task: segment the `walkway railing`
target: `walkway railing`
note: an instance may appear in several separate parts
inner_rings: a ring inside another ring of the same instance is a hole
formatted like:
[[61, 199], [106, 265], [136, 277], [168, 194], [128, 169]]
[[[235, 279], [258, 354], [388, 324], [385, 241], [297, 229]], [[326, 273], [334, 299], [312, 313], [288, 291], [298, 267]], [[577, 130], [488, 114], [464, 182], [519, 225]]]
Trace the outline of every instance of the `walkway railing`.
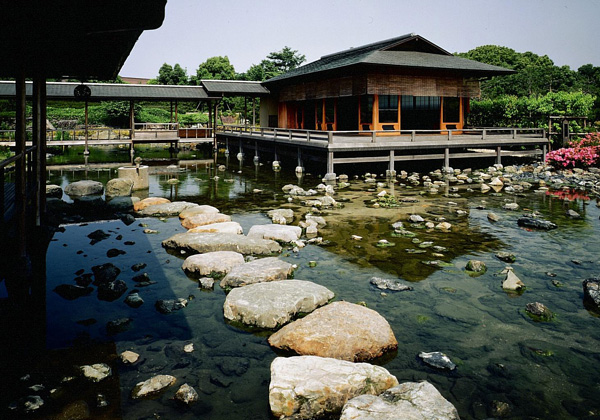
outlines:
[[444, 138], [451, 141], [453, 137], [464, 139], [468, 138], [485, 140], [490, 139], [495, 139], [499, 137], [516, 139], [525, 137], [530, 138], [546, 138], [545, 129], [531, 128], [478, 128], [447, 130], [383, 130], [361, 131], [325, 131], [260, 127], [254, 127], [239, 125], [222, 125], [217, 127], [217, 133], [240, 135], [249, 135], [278, 140], [293, 140], [307, 142], [325, 142], [330, 144], [351, 142], [374, 143], [396, 141], [417, 141], [423, 139], [437, 139]]

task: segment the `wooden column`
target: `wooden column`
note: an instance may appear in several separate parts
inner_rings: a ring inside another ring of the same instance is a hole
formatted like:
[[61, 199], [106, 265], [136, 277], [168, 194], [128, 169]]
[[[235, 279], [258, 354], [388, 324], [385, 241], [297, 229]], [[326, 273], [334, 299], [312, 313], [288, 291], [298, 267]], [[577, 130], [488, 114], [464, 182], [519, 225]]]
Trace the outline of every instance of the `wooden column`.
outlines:
[[244, 96], [244, 127], [247, 127], [247, 96]]
[[256, 97], [253, 97], [252, 100], [252, 127], [254, 127], [256, 126], [255, 122], [256, 124], [255, 102]]
[[390, 150], [389, 155], [389, 171], [390, 177], [394, 176], [395, 168], [395, 152], [394, 150]]
[[444, 151], [444, 168], [449, 168], [450, 166], [450, 150], [449, 148], [445, 148]]
[[497, 164], [501, 164], [501, 146], [497, 146], [496, 155], [496, 162]]
[[175, 123], [178, 123], [178, 102], [176, 99], [175, 104]]
[[88, 117], [88, 101], [86, 98], [85, 103], [85, 146], [84, 155], [89, 155], [89, 151], [88, 144], [89, 137], [88, 122], [89, 122]]
[[17, 252], [19, 258], [25, 258], [27, 254], [26, 249], [26, 182], [26, 88], [24, 75], [20, 74], [16, 79], [15, 88], [16, 92], [16, 113], [15, 154], [19, 156], [18, 160], [15, 162], [16, 168], [15, 191], [16, 227], [17, 234], [16, 241]]
[[32, 180], [35, 186], [34, 193], [34, 216], [36, 226], [40, 226], [44, 222], [45, 216], [46, 194], [45, 195], [46, 163], [46, 83], [45, 78], [37, 76], [33, 81], [33, 143], [36, 148], [34, 152], [34, 168]]
[[134, 133], [135, 122], [134, 109], [134, 102], [135, 101], [131, 100], [130, 101], [129, 118], [131, 134], [131, 139], [133, 143]]
[[171, 99], [170, 104], [170, 123], [174, 122], [173, 121], [173, 102]]

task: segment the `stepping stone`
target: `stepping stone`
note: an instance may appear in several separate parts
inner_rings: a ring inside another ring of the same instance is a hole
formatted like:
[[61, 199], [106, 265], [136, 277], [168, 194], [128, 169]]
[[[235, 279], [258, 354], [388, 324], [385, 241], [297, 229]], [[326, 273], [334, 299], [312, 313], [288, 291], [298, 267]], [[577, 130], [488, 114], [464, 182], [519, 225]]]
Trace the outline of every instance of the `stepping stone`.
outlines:
[[397, 379], [384, 368], [366, 363], [357, 363], [313, 356], [297, 356], [293, 357], [276, 357], [271, 365], [271, 381], [269, 387], [269, 402], [272, 415], [277, 418], [312, 419], [325, 417], [333, 419], [335, 414], [339, 414], [346, 402], [351, 399], [360, 395], [369, 394], [377, 395], [388, 389], [398, 385]]
[[224, 315], [226, 319], [261, 328], [276, 328], [287, 323], [299, 313], [308, 313], [325, 304], [334, 297], [334, 293], [323, 286], [311, 282], [300, 280], [287, 280], [274, 282], [253, 284], [233, 289], [227, 296], [224, 305]]
[[191, 229], [200, 226], [212, 224], [216, 223], [231, 222], [231, 216], [223, 214], [217, 213], [209, 213], [207, 214], [197, 214], [184, 219], [181, 222], [182, 226], [187, 229]]
[[388, 322], [377, 312], [360, 305], [340, 301], [321, 307], [305, 317], [289, 324], [270, 336], [268, 341], [271, 346], [285, 350], [290, 350], [302, 355], [315, 355], [323, 357], [330, 357], [354, 362], [370, 360], [378, 357], [389, 351], [397, 349], [398, 343]]
[[208, 276], [212, 274], [223, 275], [228, 273], [235, 267], [245, 263], [243, 254], [231, 251], [216, 251], [207, 253], [193, 255], [187, 258], [184, 262], [182, 268], [187, 274], [195, 277]]
[[134, 211], [138, 212], [146, 208], [147, 207], [155, 205], [162, 204], [170, 203], [171, 201], [165, 198], [159, 197], [148, 197], [134, 204]]
[[388, 389], [378, 396], [366, 394], [353, 398], [346, 403], [341, 414], [340, 420], [378, 420], [399, 419], [422, 420], [434, 419], [439, 420], [459, 420], [460, 418], [456, 408], [441, 395], [434, 386], [426, 381], [420, 382], [408, 382]]
[[170, 375], [159, 375], [142, 382], [138, 383], [132, 391], [131, 396], [134, 400], [135, 399], [141, 398], [153, 395], [174, 384], [176, 380], [176, 378]]
[[140, 216], [167, 217], [168, 216], [177, 216], [183, 211], [190, 208], [198, 206], [198, 204], [183, 201], [179, 202], [175, 202], [160, 204], [153, 205], [146, 207], [136, 212]]
[[199, 205], [199, 206], [184, 210], [179, 215], [180, 219], [186, 219], [186, 218], [200, 214], [213, 214], [220, 213], [218, 209], [212, 206], [208, 205]]
[[103, 193], [104, 187], [101, 182], [90, 180], [82, 180], [71, 183], [66, 186], [64, 191], [67, 195], [74, 196], [83, 196], [99, 194]]
[[270, 240], [251, 238], [243, 235], [220, 233], [191, 233], [187, 232], [174, 235], [162, 242], [162, 246], [168, 249], [174, 249], [178, 251], [183, 251], [191, 253], [202, 253], [218, 251], [231, 251], [238, 252], [244, 255], [268, 255], [280, 252], [282, 248], [277, 242]]
[[224, 277], [220, 284], [221, 288], [229, 288], [245, 286], [250, 284], [283, 280], [287, 279], [292, 273], [294, 269], [293, 265], [275, 257], [268, 257], [266, 258], [258, 259], [235, 267]]
[[251, 227], [248, 233], [248, 237], [254, 237], [264, 239], [269, 239], [284, 243], [289, 243], [298, 240], [302, 234], [302, 229], [297, 226], [291, 226], [275, 224], [270, 224], [266, 225], [256, 225]]
[[220, 223], [215, 223], [196, 227], [188, 230], [189, 233], [224, 233], [240, 235], [243, 234], [243, 229], [238, 222], [224, 222]]

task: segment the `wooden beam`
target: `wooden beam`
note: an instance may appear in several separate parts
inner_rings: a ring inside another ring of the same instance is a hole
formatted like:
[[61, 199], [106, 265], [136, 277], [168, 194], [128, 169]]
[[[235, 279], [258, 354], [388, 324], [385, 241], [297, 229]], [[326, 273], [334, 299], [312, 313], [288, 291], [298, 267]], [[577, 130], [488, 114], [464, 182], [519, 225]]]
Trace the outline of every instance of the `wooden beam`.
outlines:
[[19, 157], [15, 163], [16, 169], [15, 192], [16, 228], [17, 232], [16, 245], [19, 258], [26, 258], [27, 255], [26, 248], [26, 170], [26, 88], [24, 74], [17, 75], [15, 86], [16, 94], [16, 124], [15, 141], [16, 145], [15, 152]]

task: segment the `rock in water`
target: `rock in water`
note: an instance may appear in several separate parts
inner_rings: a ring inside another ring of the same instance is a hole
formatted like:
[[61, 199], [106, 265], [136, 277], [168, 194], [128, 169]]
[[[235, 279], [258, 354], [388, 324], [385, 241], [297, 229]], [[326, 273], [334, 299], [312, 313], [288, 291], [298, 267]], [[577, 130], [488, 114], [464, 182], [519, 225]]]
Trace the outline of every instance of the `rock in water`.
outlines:
[[372, 277], [369, 282], [374, 285], [378, 288], [382, 290], [401, 291], [410, 291], [414, 289], [409, 286], [403, 284], [397, 280], [380, 278], [378, 277]]
[[223, 278], [220, 284], [221, 288], [228, 288], [239, 287], [251, 284], [287, 279], [292, 273], [294, 269], [293, 265], [275, 257], [269, 257], [258, 259], [235, 267]]
[[248, 237], [274, 240], [278, 242], [285, 243], [293, 242], [299, 239], [302, 233], [302, 229], [297, 226], [291, 226], [275, 224], [271, 224], [269, 225], [255, 225], [251, 227], [248, 233]]
[[596, 277], [597, 278], [589, 278], [583, 281], [584, 296], [584, 300], [588, 300], [596, 306], [596, 308], [600, 308], [600, 278]]
[[101, 194], [104, 188], [102, 183], [97, 181], [89, 180], [82, 180], [71, 183], [65, 187], [64, 191], [67, 195], [74, 196], [84, 196], [97, 194]]
[[241, 235], [243, 234], [243, 229], [241, 225], [237, 222], [222, 222], [218, 223], [214, 223], [206, 225], [198, 226], [188, 230], [189, 233], [221, 233]]
[[139, 354], [136, 353], [128, 350], [121, 353], [120, 356], [121, 361], [126, 364], [132, 364], [136, 362], [139, 358]]
[[362, 395], [349, 400], [344, 407], [341, 415], [340, 420], [387, 420], [391, 419], [414, 420], [461, 420], [455, 407], [440, 394], [435, 387], [426, 381], [422, 382], [408, 382], [389, 389], [378, 396], [372, 395]]
[[231, 216], [219, 213], [203, 213], [199, 214], [195, 214], [186, 218], [181, 221], [182, 226], [187, 229], [192, 229], [197, 227], [219, 223], [231, 222]]
[[274, 328], [286, 324], [296, 315], [300, 313], [308, 313], [325, 304], [334, 297], [334, 293], [325, 287], [311, 282], [299, 280], [287, 280], [275, 282], [253, 284], [234, 289], [227, 295], [224, 305], [224, 315], [226, 319], [261, 328]]
[[170, 375], [158, 375], [154, 377], [143, 382], [138, 383], [132, 391], [131, 398], [136, 399], [141, 398], [153, 395], [174, 384], [176, 380], [176, 378]]
[[549, 221], [541, 219], [530, 217], [524, 217], [519, 218], [517, 222], [519, 226], [536, 229], [545, 230], [549, 230], [556, 229], [557, 225]]
[[140, 210], [136, 210], [139, 216], [144, 216], [162, 217], [171, 216], [177, 216], [183, 211], [190, 208], [197, 207], [199, 204], [182, 201], [183, 202], [172, 202], [160, 204], [151, 205], [144, 208]]
[[54, 290], [58, 295], [65, 299], [69, 300], [73, 300], [83, 296], [87, 296], [93, 291], [93, 287], [86, 287], [75, 285], [66, 284], [62, 284], [57, 286]]
[[179, 310], [187, 306], [188, 302], [187, 299], [181, 298], [177, 298], [179, 299], [159, 300], [155, 303], [155, 307], [160, 313], [164, 314], [168, 314], [176, 310]]
[[188, 232], [174, 235], [166, 240], [162, 241], [162, 246], [168, 249], [175, 249], [179, 251], [184, 251], [192, 253], [203, 253], [217, 251], [231, 251], [238, 252], [245, 255], [267, 255], [277, 253], [281, 251], [281, 247], [276, 241], [254, 238], [249, 238], [243, 235], [215, 233], [192, 233]]
[[106, 195], [111, 197], [124, 196], [129, 196], [132, 191], [134, 183], [133, 180], [125, 178], [115, 178], [108, 181], [106, 185]]
[[192, 216], [200, 214], [213, 214], [220, 213], [218, 209], [212, 206], [208, 205], [198, 205], [200, 206], [190, 208], [185, 210], [179, 214], [179, 219], [185, 219]]
[[100, 364], [86, 365], [80, 367], [82, 374], [88, 379], [94, 382], [98, 382], [108, 377], [112, 374], [111, 368], [107, 365], [103, 363], [98, 363]]
[[219, 275], [223, 275], [228, 273], [235, 267], [245, 263], [243, 255], [239, 253], [231, 251], [217, 251], [201, 254], [193, 255], [187, 258], [182, 265], [182, 269], [189, 275], [198, 277], [211, 275], [211, 273]]
[[175, 399], [189, 405], [190, 404], [198, 401], [199, 397], [197, 391], [192, 387], [186, 383], [181, 386], [178, 390], [175, 395]]
[[499, 251], [494, 255], [500, 260], [509, 263], [514, 263], [516, 260], [516, 256], [512, 253], [507, 252], [503, 251]]
[[94, 275], [94, 284], [96, 285], [108, 283], [114, 281], [120, 273], [120, 269], [111, 263], [108, 263], [92, 267], [92, 271]]
[[269, 402], [272, 414], [276, 417], [302, 420], [334, 415], [340, 412], [345, 403], [358, 395], [369, 394], [377, 395], [386, 390], [399, 384], [397, 379], [384, 368], [366, 363], [353, 363], [334, 359], [311, 356], [296, 356], [287, 358], [278, 357], [271, 363], [271, 380], [269, 388]]
[[340, 301], [321, 307], [305, 317], [287, 325], [271, 336], [268, 341], [271, 346], [281, 349], [290, 350], [302, 355], [314, 355], [356, 362], [369, 360], [379, 357], [388, 351], [397, 350], [398, 344], [393, 332], [387, 321], [378, 313], [360, 305]]
[[423, 362], [432, 367], [440, 369], [453, 370], [456, 368], [456, 364], [454, 364], [446, 354], [439, 352], [432, 352], [428, 353], [426, 352], [422, 352], [418, 355], [423, 361]]
[[49, 197], [54, 198], [58, 198], [58, 199], [62, 198], [63, 192], [62, 188], [60, 186], [52, 184], [47, 184], [46, 187], [46, 196]]
[[487, 268], [484, 262], [476, 260], [469, 260], [466, 266], [466, 270], [474, 273], [481, 274], [485, 273], [487, 270]]
[[160, 204], [170, 203], [171, 201], [165, 198], [157, 197], [148, 197], [134, 204], [134, 211], [138, 212], [142, 210], [147, 207], [155, 205]]
[[528, 303], [526, 306], [526, 311], [529, 316], [535, 321], [540, 322], [546, 322], [550, 321], [554, 318], [554, 314], [544, 305], [538, 302]]
[[502, 285], [503, 289], [507, 290], [516, 291], [517, 291], [525, 287], [525, 284], [516, 276], [512, 270], [513, 269], [508, 269], [505, 280], [504, 281]]

